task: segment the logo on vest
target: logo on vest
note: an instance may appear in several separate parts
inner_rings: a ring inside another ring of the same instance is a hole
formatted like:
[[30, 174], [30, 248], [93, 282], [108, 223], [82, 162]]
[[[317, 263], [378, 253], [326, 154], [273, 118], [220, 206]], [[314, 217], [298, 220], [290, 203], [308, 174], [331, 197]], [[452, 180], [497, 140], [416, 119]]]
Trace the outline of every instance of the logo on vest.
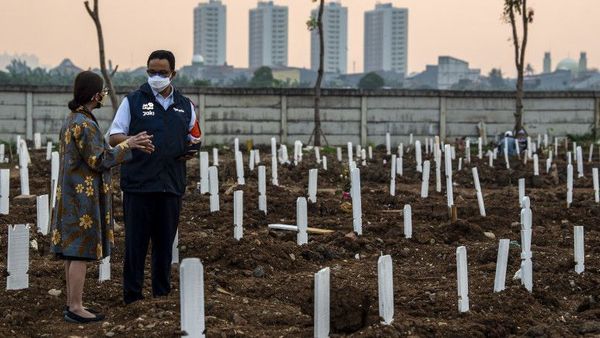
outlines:
[[155, 105], [151, 102], [148, 102], [150, 103], [143, 104], [142, 108], [143, 112], [143, 117], [148, 116], [154, 116], [155, 114], [154, 110], [153, 112], [154, 106]]
[[185, 111], [183, 109], [175, 108], [174, 106], [173, 110], [177, 112], [184, 113]]

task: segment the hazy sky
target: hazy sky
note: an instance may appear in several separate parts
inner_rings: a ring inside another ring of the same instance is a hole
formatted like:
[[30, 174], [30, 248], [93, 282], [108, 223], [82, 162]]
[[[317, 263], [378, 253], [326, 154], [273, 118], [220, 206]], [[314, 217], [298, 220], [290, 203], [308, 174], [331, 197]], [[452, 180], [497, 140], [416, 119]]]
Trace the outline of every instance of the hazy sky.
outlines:
[[[448, 55], [468, 60], [473, 68], [481, 68], [485, 74], [493, 67], [501, 67], [505, 74], [514, 75], [513, 50], [509, 39], [510, 27], [501, 21], [502, 0], [390, 0], [394, 5], [409, 8], [409, 52], [408, 69], [410, 73], [424, 70], [425, 65], [436, 63], [438, 55]], [[0, 52], [37, 54], [42, 65], [56, 65], [65, 57], [71, 58], [75, 64], [83, 68], [98, 66], [97, 38], [93, 23], [86, 13], [81, 0], [0, 0]], [[191, 63], [193, 47], [193, 10], [199, 0], [100, 0], [100, 6], [107, 56], [122, 68], [133, 68], [144, 65], [148, 54], [155, 49], [170, 49], [176, 54], [178, 66]], [[541, 71], [544, 51], [552, 51], [554, 67], [560, 59], [568, 57], [578, 59], [580, 51], [588, 51], [588, 66], [600, 67], [600, 44], [597, 39], [600, 32], [600, 0], [529, 0], [536, 11], [531, 33], [527, 59], [537, 71]], [[248, 10], [256, 6], [257, 0], [222, 0], [228, 6], [227, 39], [227, 62], [240, 67], [248, 66]], [[305, 24], [314, 5], [311, 0], [275, 0], [275, 3], [289, 6], [289, 66], [310, 66], [310, 37]], [[340, 0], [349, 10], [349, 51], [348, 70], [360, 72], [363, 68], [363, 12], [374, 7], [376, 0]]]

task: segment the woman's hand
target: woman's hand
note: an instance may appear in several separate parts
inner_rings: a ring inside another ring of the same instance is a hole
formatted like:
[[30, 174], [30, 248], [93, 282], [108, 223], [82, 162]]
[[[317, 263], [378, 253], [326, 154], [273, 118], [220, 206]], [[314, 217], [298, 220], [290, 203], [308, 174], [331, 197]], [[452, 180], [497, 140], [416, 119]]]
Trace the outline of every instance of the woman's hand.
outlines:
[[150, 155], [155, 149], [152, 140], [153, 136], [148, 134], [144, 131], [128, 138], [127, 142], [130, 148], [134, 149], [138, 149]]

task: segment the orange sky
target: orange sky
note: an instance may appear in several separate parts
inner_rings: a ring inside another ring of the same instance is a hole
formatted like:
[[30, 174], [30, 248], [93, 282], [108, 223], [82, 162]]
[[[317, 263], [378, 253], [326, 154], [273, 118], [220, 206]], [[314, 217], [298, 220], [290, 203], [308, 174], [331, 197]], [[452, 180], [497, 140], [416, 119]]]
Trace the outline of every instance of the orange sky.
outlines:
[[[501, 67], [505, 74], [514, 75], [512, 44], [508, 41], [511, 28], [501, 22], [502, 0], [389, 0], [397, 6], [409, 8], [409, 72], [423, 71], [426, 64], [436, 63], [437, 55], [449, 55], [468, 60], [473, 67], [482, 69], [485, 74], [493, 67]], [[93, 24], [85, 11], [81, 0], [0, 0], [0, 52], [37, 54], [43, 65], [56, 65], [65, 57], [70, 57], [78, 66], [85, 68], [98, 65], [96, 33]], [[189, 64], [192, 56], [193, 17], [192, 12], [199, 0], [100, 0], [100, 6], [108, 56], [123, 69], [143, 65], [150, 51], [157, 49], [170, 49], [177, 55], [178, 65]], [[536, 11], [535, 22], [531, 29], [530, 43], [527, 58], [537, 72], [542, 70], [543, 51], [552, 51], [554, 66], [561, 58], [570, 57], [577, 59], [581, 50], [588, 51], [588, 63], [590, 67], [600, 67], [600, 44], [597, 39], [600, 28], [600, 0], [529, 0]], [[222, 0], [228, 6], [227, 59], [230, 64], [244, 68], [248, 63], [248, 10], [256, 5], [256, 0]], [[310, 63], [310, 37], [304, 25], [314, 4], [309, 0], [275, 0], [275, 3], [289, 6], [290, 16], [289, 65], [308, 67]], [[363, 12], [374, 7], [376, 0], [340, 0], [349, 10], [349, 70], [363, 71]]]

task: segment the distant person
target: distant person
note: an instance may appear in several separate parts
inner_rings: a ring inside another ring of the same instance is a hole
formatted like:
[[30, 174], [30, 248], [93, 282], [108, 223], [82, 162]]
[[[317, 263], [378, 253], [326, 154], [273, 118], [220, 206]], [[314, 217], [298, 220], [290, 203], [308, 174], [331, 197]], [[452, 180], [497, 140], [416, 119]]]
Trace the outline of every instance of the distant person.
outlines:
[[513, 135], [512, 131], [508, 131], [504, 133], [504, 137], [499, 141], [498, 148], [498, 153], [504, 157], [504, 153], [505, 141], [506, 139], [506, 143], [509, 157], [510, 156], [517, 156], [516, 141], [516, 140], [513, 136]]
[[143, 299], [144, 268], [149, 242], [152, 242], [151, 264], [153, 297], [166, 296], [171, 290], [170, 279], [172, 255], [172, 246], [177, 230], [183, 195], [186, 189], [186, 160], [191, 159], [199, 147], [201, 135], [193, 103], [171, 84], [176, 75], [174, 54], [169, 51], [158, 50], [151, 53], [147, 61], [148, 80], [141, 87], [124, 98], [116, 114], [110, 130], [110, 143], [114, 146], [145, 130], [154, 137], [153, 141], [156, 149], [153, 153], [134, 152], [132, 160], [121, 167], [121, 188], [124, 193], [123, 203], [125, 232], [125, 251], [123, 277], [123, 301], [127, 304]]
[[84, 308], [82, 299], [87, 261], [96, 261], [110, 255], [114, 243], [112, 208], [112, 185], [110, 168], [131, 159], [133, 148], [150, 154], [153, 150], [151, 137], [142, 131], [111, 148], [106, 144], [92, 111], [102, 106], [102, 102], [108, 91], [103, 88], [103, 81], [100, 76], [90, 71], [83, 71], [76, 76], [74, 84], [74, 97], [68, 106], [71, 111], [64, 122], [60, 134], [60, 169], [56, 195], [56, 205], [51, 224], [51, 250], [57, 257], [65, 262], [66, 295], [67, 301], [63, 314], [66, 321], [76, 323], [85, 323], [103, 320], [105, 316], [97, 311]]
[[519, 145], [520, 152], [523, 152], [527, 150], [528, 143], [527, 140], [527, 134], [525, 130], [524, 129], [520, 129], [522, 130], [517, 131], [517, 138], [516, 138]]

